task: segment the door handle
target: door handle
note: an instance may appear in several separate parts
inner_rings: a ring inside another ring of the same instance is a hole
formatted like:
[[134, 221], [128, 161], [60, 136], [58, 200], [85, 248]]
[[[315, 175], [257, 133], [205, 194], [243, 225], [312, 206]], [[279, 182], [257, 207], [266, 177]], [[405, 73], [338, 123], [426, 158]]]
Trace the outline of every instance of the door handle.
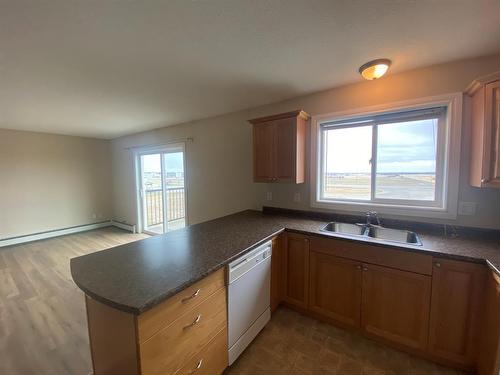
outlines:
[[187, 297], [181, 300], [182, 303], [184, 303], [198, 296], [201, 290], [202, 289], [198, 289], [197, 291], [190, 296]]
[[200, 322], [202, 316], [200, 315], [202, 314], [198, 315], [196, 319], [191, 323], [186, 326], [183, 327], [184, 330], [188, 329], [194, 326]]
[[196, 367], [187, 373], [187, 375], [190, 375], [195, 373], [201, 368], [203, 363], [203, 359], [200, 359]]

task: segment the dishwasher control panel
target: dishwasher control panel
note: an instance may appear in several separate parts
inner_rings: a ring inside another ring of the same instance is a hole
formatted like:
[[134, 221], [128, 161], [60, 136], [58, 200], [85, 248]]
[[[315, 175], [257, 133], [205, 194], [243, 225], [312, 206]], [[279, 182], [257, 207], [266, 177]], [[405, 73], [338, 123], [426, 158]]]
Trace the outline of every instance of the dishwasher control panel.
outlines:
[[272, 256], [272, 247], [271, 242], [267, 243], [258, 247], [235, 261], [229, 264], [229, 284], [236, 280], [247, 272], [254, 267], [254, 266]]

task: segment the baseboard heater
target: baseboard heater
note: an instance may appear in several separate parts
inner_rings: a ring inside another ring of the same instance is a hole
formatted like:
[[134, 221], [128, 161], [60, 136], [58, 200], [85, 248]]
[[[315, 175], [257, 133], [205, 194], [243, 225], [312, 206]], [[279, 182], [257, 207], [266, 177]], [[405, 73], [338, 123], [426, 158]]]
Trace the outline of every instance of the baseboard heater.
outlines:
[[111, 220], [111, 225], [129, 231], [133, 233], [136, 233], [136, 225], [123, 222], [115, 221], [116, 220]]
[[66, 235], [110, 226], [114, 226], [135, 233], [135, 225], [128, 224], [111, 220], [104, 221], [95, 223], [76, 226], [52, 230], [30, 234], [0, 239], [0, 248], [3, 247], [25, 243], [45, 239]]

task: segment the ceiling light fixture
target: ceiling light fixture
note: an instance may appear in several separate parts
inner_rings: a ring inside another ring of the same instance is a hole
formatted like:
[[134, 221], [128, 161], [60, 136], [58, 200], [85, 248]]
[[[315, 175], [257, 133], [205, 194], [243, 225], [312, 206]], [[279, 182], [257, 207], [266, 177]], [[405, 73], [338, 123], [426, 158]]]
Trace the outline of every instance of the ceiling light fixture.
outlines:
[[359, 68], [359, 72], [364, 79], [369, 80], [373, 80], [377, 79], [381, 77], [386, 73], [388, 69], [391, 64], [391, 60], [387, 59], [377, 59], [368, 62], [364, 64]]

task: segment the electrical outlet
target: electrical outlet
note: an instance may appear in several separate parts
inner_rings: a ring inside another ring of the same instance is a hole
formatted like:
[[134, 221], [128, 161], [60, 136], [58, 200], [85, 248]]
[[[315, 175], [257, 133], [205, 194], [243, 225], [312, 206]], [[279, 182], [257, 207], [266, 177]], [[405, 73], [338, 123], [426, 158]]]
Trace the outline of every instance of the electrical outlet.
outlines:
[[266, 200], [268, 201], [272, 201], [273, 197], [272, 196], [272, 192], [268, 191], [267, 193], [266, 191]]
[[299, 192], [295, 192], [294, 195], [293, 200], [296, 204], [297, 203], [301, 202], [301, 193]]
[[476, 202], [459, 202], [458, 209], [458, 214], [464, 216], [474, 216], [476, 213], [476, 206], [477, 206]]

